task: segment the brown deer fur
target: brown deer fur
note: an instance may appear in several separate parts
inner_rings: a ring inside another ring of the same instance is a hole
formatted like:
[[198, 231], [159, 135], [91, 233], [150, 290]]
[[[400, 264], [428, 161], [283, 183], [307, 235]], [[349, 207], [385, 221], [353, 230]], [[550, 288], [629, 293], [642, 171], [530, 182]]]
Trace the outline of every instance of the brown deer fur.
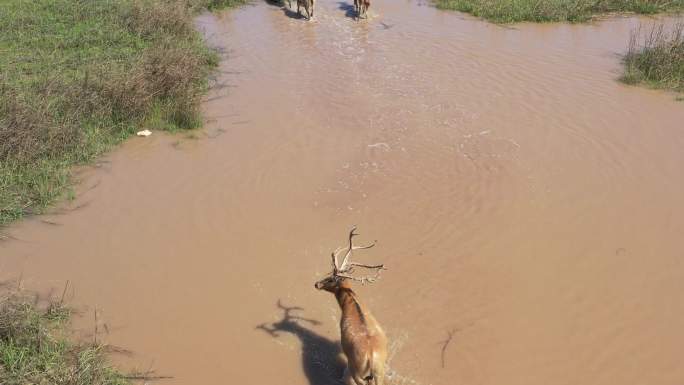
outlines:
[[[385, 269], [383, 265], [372, 266], [355, 263], [347, 260], [353, 250], [370, 248], [374, 245], [357, 247], [352, 245], [352, 238], [356, 235], [353, 228], [349, 236], [349, 248], [340, 266], [337, 259], [340, 249], [333, 253], [332, 257], [333, 265], [333, 272], [327, 277], [315, 283], [315, 289], [327, 291], [334, 294], [342, 312], [340, 323], [342, 349], [347, 359], [347, 373], [356, 385], [380, 385], [384, 384], [385, 366], [387, 355], [387, 340], [384, 332], [379, 324], [367, 308], [360, 302], [356, 293], [352, 290], [351, 281], [374, 282], [379, 276], [380, 270]], [[374, 277], [364, 277], [358, 278], [350, 275], [355, 266], [378, 270]]]

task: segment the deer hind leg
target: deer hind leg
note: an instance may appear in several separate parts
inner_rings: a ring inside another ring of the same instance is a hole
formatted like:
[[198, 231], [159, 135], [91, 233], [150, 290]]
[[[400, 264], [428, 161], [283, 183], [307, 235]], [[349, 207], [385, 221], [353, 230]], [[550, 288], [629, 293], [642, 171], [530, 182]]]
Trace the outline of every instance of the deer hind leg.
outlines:
[[369, 385], [383, 385], [384, 383], [384, 375], [385, 375], [383, 367], [375, 367], [373, 371], [373, 378], [370, 382], [369, 380]]
[[359, 372], [358, 368], [357, 368], [350, 362], [347, 366], [343, 375], [343, 384], [348, 385], [369, 385], [368, 383]]
[[347, 385], [367, 385], [365, 381], [359, 377], [355, 376], [351, 371], [349, 367], [347, 366], [344, 371], [342, 379], [342, 384]]
[[341, 379], [341, 383], [344, 385], [356, 385], [351, 374], [349, 367], [347, 365], [344, 370], [343, 375]]

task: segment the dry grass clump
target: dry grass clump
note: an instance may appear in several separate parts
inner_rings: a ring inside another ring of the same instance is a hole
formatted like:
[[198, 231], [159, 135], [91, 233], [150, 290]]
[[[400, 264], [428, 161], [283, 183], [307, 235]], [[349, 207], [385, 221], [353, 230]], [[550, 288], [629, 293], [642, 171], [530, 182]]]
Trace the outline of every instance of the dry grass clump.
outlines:
[[191, 4], [186, 1], [167, 1], [163, 2], [155, 1], [151, 1], [143, 2], [139, 1], [133, 3], [128, 10], [123, 13], [122, 17], [123, 21], [131, 31], [148, 38], [154, 37], [159, 34], [165, 35], [182, 36], [193, 33], [192, 14], [192, 8], [197, 4]]
[[131, 119], [142, 119], [150, 114], [153, 109], [164, 107], [165, 120], [171, 125], [181, 128], [192, 128], [199, 124], [198, 104], [202, 93], [200, 85], [204, 82], [208, 73], [207, 68], [212, 59], [197, 52], [195, 47], [179, 44], [171, 39], [163, 39], [145, 50], [131, 68], [114, 73], [110, 77], [101, 79], [93, 88], [101, 101], [100, 107], [107, 109], [99, 113], [109, 114], [115, 121], [125, 121]]
[[23, 292], [7, 291], [0, 294], [0, 382], [4, 385], [45, 384], [56, 385], [123, 385], [128, 383], [125, 377], [109, 365], [102, 346], [91, 344], [76, 344], [68, 340], [66, 330], [71, 311], [60, 302], [55, 302], [41, 308], [32, 297]]
[[679, 23], [669, 31], [662, 25], [654, 25], [647, 33], [642, 33], [640, 28], [633, 32], [630, 39], [628, 51], [624, 58], [625, 72], [622, 80], [630, 84], [643, 83], [656, 88], [664, 88], [684, 92], [684, 23]]
[[[7, 160], [12, 159], [18, 162], [28, 162], [43, 157], [55, 156], [63, 152], [71, 150], [77, 143], [80, 136], [78, 127], [65, 119], [59, 123], [52, 117], [53, 105], [48, 102], [39, 103], [34, 100], [28, 99], [26, 95], [17, 90], [12, 90], [3, 91], [0, 106], [0, 160]], [[49, 90], [43, 94], [47, 101], [52, 99]]]

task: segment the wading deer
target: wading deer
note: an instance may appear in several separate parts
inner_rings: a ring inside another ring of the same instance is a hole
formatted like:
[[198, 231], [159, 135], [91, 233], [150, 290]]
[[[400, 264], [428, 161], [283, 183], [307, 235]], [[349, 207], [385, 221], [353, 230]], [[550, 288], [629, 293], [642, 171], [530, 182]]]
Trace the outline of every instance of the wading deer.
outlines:
[[370, 0], [354, 0], [354, 5], [357, 16], [357, 19], [359, 19], [363, 16], [367, 18], [367, 10], [370, 5]]
[[307, 16], [307, 20], [310, 20], [314, 15], [315, 0], [297, 0], [297, 14], [301, 16], [302, 16], [300, 9], [300, 7], [302, 7], [306, 10]]
[[[340, 323], [342, 348], [347, 360], [347, 374], [352, 378], [356, 385], [382, 385], [384, 381], [385, 364], [387, 353], [387, 342], [386, 337], [381, 327], [365, 306], [361, 304], [356, 294], [351, 287], [351, 281], [361, 282], [362, 284], [376, 282], [384, 265], [369, 265], [353, 262], [350, 258], [354, 250], [373, 248], [375, 242], [366, 246], [353, 246], [353, 237], [358, 235], [354, 226], [349, 233], [348, 247], [339, 248], [332, 253], [332, 271], [329, 276], [315, 283], [315, 289], [325, 290], [334, 294], [342, 311]], [[371, 276], [356, 277], [352, 275], [356, 267], [375, 270], [375, 274]], [[346, 250], [340, 263], [339, 256]]]

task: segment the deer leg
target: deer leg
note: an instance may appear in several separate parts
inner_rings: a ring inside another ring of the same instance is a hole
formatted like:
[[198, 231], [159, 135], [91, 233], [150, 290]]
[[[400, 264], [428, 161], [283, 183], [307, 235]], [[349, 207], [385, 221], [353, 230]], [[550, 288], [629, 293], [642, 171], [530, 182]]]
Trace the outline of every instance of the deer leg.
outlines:
[[348, 366], [344, 369], [341, 380], [343, 385], [354, 385], [350, 383], [352, 382], [351, 377]]
[[344, 375], [343, 380], [344, 385], [367, 385], [363, 378], [359, 376], [357, 368], [351, 363], [353, 362], [348, 362]]
[[384, 383], [384, 378], [385, 376], [384, 371], [384, 367], [380, 368], [375, 368], [374, 372], [374, 376], [372, 382], [373, 385], [383, 385]]

